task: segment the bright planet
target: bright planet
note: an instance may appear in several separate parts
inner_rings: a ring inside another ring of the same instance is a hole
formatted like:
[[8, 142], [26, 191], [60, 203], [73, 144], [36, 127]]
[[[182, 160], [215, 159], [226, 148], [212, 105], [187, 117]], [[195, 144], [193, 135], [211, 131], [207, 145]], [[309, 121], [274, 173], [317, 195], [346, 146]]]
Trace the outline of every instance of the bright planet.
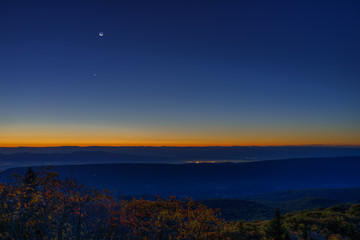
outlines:
[[99, 36], [102, 37], [104, 35], [103, 32], [99, 32]]

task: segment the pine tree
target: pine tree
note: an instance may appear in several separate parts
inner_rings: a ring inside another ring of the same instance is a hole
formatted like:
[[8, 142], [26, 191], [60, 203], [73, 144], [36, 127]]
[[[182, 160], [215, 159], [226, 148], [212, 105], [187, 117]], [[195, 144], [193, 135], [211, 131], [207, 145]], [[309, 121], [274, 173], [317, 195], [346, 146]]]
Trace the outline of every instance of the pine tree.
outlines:
[[36, 177], [36, 173], [30, 168], [32, 167], [29, 167], [23, 178], [23, 183], [29, 186], [35, 186]]
[[286, 230], [283, 226], [281, 214], [279, 209], [276, 209], [274, 218], [269, 222], [269, 224], [265, 230], [266, 236], [268, 239], [279, 240], [285, 240], [289, 239], [289, 235], [288, 235]]

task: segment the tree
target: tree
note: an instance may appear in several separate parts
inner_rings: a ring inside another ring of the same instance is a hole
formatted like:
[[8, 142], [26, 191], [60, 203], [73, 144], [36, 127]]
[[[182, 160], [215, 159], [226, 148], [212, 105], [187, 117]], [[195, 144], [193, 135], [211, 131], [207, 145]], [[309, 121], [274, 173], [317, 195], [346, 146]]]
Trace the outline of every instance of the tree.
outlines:
[[29, 167], [23, 178], [23, 183], [29, 186], [29, 185], [31, 186], [35, 185], [36, 177], [36, 173], [30, 168], [32, 167]]
[[283, 226], [283, 222], [280, 211], [279, 209], [276, 209], [274, 218], [271, 220], [265, 229], [265, 235], [268, 239], [277, 240], [288, 240], [289, 238], [288, 233], [284, 227]]

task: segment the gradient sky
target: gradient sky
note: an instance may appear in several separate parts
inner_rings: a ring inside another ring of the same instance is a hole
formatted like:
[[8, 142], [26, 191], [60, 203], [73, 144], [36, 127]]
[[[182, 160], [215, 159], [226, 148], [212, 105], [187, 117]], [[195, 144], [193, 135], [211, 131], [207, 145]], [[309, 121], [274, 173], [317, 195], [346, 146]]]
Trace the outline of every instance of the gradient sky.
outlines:
[[[178, 0], [154, 1], [27, 1], [6, 0], [0, 3], [0, 146], [119, 145], [290, 145], [314, 144], [360, 145], [360, 1], [182, 1]], [[105, 32], [101, 38], [98, 32]]]

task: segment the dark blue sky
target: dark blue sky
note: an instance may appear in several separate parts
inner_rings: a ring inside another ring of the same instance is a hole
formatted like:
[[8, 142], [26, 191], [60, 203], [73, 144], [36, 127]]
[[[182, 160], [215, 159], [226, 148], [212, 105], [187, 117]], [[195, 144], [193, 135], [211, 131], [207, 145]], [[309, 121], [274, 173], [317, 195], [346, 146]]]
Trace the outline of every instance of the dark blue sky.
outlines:
[[[0, 145], [136, 145], [263, 145], [296, 144], [360, 144], [360, 2], [356, 1], [85, 1], [12, 1], [1, 1], [0, 16], [1, 31], [0, 46]], [[98, 32], [105, 32], [101, 38]]]

